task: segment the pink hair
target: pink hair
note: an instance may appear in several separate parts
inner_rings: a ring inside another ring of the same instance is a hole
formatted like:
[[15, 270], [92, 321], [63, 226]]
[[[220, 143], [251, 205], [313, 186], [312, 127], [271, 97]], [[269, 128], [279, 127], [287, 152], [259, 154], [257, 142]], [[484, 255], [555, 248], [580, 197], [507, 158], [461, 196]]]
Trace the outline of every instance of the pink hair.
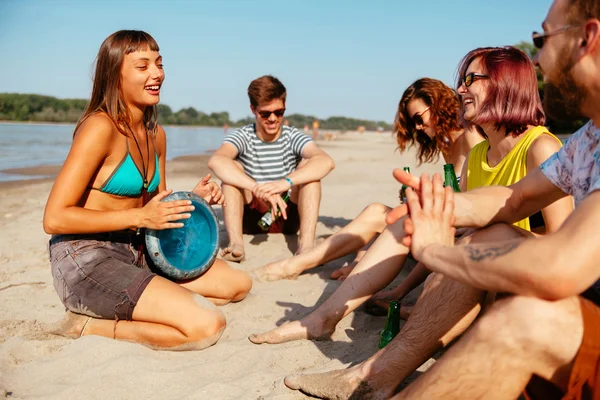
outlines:
[[480, 133], [484, 134], [479, 125], [493, 123], [496, 129], [506, 128], [506, 134], [519, 135], [525, 131], [528, 125], [543, 125], [546, 120], [538, 90], [537, 79], [533, 64], [527, 55], [517, 48], [510, 46], [504, 47], [494, 47], [480, 48], [473, 50], [466, 55], [459, 64], [457, 82], [457, 88], [461, 85], [466, 72], [470, 64], [476, 59], [480, 61], [483, 71], [477, 71], [488, 76], [488, 94], [478, 114], [471, 122], [477, 125]]

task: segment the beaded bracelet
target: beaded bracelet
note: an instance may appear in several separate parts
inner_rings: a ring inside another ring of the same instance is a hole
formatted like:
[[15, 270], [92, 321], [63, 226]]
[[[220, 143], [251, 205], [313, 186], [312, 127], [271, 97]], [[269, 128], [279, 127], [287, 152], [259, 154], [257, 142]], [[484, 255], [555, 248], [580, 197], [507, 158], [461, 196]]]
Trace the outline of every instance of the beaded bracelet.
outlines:
[[290, 184], [290, 188], [293, 187], [293, 183], [291, 179], [287, 177], [283, 178]]

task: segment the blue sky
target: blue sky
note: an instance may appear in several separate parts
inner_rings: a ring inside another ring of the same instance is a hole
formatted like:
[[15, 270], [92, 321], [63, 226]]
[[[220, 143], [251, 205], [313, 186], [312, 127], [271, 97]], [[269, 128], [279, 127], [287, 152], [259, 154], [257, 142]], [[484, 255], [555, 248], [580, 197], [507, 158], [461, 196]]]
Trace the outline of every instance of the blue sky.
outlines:
[[234, 120], [250, 115], [246, 90], [251, 79], [270, 73], [280, 78], [288, 89], [288, 112], [314, 115], [321, 118], [337, 115], [359, 118], [392, 121], [397, 104], [405, 88], [416, 79], [427, 75], [452, 85], [458, 61], [470, 50], [477, 47], [515, 44], [523, 40], [530, 40], [532, 29], [538, 31], [552, 0], [511, 0], [495, 1], [455, 0], [391, 1], [317, 0], [169, 0], [121, 1], [15, 0], [0, 0], [0, 92], [38, 93], [63, 98], [89, 98], [93, 62], [102, 41], [110, 34], [119, 29], [139, 29], [149, 32], [158, 42], [164, 59], [166, 78], [160, 101], [176, 110], [190, 106], [205, 112], [228, 111]]

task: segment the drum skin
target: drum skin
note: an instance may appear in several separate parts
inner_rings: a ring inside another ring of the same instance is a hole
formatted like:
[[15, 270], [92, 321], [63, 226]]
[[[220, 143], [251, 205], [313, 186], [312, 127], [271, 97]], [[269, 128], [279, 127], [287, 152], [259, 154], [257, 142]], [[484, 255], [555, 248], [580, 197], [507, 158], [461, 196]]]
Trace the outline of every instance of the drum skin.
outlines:
[[180, 220], [185, 225], [181, 228], [158, 230], [146, 229], [145, 240], [148, 254], [162, 275], [173, 280], [188, 280], [200, 276], [208, 270], [213, 264], [218, 252], [219, 242], [219, 224], [215, 213], [211, 206], [203, 199], [194, 193], [181, 191], [170, 194], [160, 201], [191, 200], [195, 208], [189, 219]]

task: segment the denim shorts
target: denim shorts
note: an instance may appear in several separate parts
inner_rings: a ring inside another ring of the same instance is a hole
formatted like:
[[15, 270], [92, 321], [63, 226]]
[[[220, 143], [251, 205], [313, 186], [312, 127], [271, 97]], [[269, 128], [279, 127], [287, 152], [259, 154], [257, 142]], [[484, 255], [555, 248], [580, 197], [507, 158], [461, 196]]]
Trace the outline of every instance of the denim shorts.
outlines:
[[98, 318], [121, 320], [131, 320], [134, 309], [142, 293], [155, 274], [149, 269], [143, 254], [139, 257], [138, 246], [143, 243], [144, 236], [128, 231], [119, 231], [99, 234], [65, 235], [55, 235], [51, 238], [49, 248], [51, 268], [55, 288], [63, 305], [72, 312]]

